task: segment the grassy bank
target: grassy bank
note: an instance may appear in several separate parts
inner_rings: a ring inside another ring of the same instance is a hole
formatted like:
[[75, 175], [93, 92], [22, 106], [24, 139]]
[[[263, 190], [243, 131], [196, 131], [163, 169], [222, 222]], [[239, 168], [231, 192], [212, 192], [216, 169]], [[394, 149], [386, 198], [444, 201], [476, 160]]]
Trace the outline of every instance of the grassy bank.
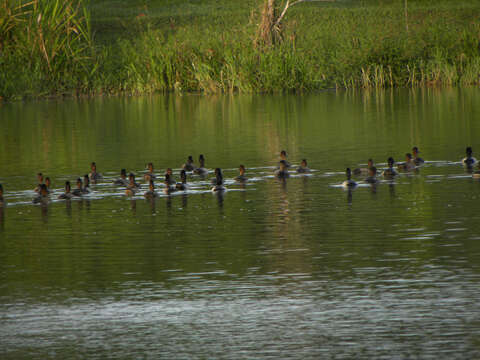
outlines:
[[80, 0], [39, 0], [20, 8], [15, 0], [0, 0], [4, 7], [0, 11], [0, 95], [4, 99], [66, 95], [139, 94], [166, 91], [201, 91], [206, 93], [233, 92], [276, 92], [309, 91], [335, 87], [352, 88], [476, 85], [480, 83], [480, 1], [408, 0], [408, 31], [407, 31], [403, 0], [339, 1], [332, 3], [304, 3], [290, 9], [284, 23], [284, 42], [274, 47], [257, 49], [252, 45], [260, 18], [260, 0], [224, 0], [220, 2], [213, 0], [109, 0], [86, 3]]

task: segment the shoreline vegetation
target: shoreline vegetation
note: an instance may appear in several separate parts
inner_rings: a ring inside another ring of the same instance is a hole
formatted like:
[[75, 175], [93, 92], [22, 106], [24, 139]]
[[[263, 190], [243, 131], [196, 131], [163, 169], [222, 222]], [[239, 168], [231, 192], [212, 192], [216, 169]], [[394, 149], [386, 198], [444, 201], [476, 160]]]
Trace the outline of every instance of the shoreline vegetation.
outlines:
[[[0, 100], [70, 96], [137, 95], [161, 92], [254, 93], [304, 92], [335, 88], [353, 89], [362, 88], [370, 89], [396, 87], [467, 86], [480, 84], [480, 0], [360, 0], [340, 0], [329, 2], [305, 2], [289, 9], [282, 20], [280, 40], [270, 44], [258, 44], [257, 38], [262, 21], [265, 0], [201, 0], [100, 0], [96, 1], [76, 0], [0, 0]], [[277, 0], [273, 10], [277, 15], [282, 12], [285, 1]]]

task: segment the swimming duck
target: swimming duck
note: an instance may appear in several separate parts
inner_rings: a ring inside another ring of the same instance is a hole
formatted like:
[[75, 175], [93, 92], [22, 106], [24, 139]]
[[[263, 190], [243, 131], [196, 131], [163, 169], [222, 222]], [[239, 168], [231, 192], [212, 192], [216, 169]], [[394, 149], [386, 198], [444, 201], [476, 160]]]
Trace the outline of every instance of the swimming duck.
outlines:
[[45, 184], [47, 188], [47, 193], [51, 193], [50, 187], [51, 185], [51, 181], [49, 177], [46, 177], [45, 180]]
[[368, 175], [369, 173], [369, 169], [374, 166], [373, 162], [374, 161], [370, 158], [367, 163], [367, 168], [357, 168], [353, 170], [353, 174], [358, 176], [361, 175]]
[[82, 196], [83, 194], [83, 184], [81, 178], [77, 178], [76, 184], [77, 188], [73, 190], [72, 194], [75, 196]]
[[309, 170], [306, 159], [303, 159], [300, 165], [297, 169], [297, 173], [308, 173], [310, 172], [310, 168]]
[[388, 161], [388, 168], [383, 171], [382, 175], [386, 178], [391, 179], [397, 175], [398, 175], [394, 168], [394, 159], [391, 157], [389, 157], [387, 163]]
[[377, 172], [377, 168], [374, 166], [373, 166], [369, 168], [369, 172], [368, 176], [365, 180], [366, 183], [372, 184], [376, 184], [378, 181], [376, 177]]
[[149, 181], [149, 190], [143, 194], [147, 198], [153, 198], [158, 196], [158, 194], [155, 190], [154, 186], [154, 182], [151, 178]]
[[203, 155], [200, 155], [199, 158], [199, 167], [193, 170], [194, 173], [201, 176], [205, 176], [208, 174], [208, 170], [205, 167], [205, 159]]
[[133, 196], [139, 190], [140, 186], [140, 185], [135, 182], [135, 175], [132, 173], [130, 173], [129, 176], [129, 184], [127, 185], [126, 194], [128, 196]]
[[352, 188], [357, 186], [357, 183], [351, 179], [352, 174], [350, 168], [347, 168], [346, 170], [346, 174], [347, 180], [345, 180], [342, 184], [343, 187], [348, 188]]
[[291, 167], [291, 165], [287, 160], [287, 154], [285, 150], [282, 150], [280, 154], [280, 161], [284, 161], [284, 163], [286, 167], [287, 168]]
[[216, 177], [211, 179], [211, 184], [213, 185], [217, 185], [219, 178], [223, 185], [223, 174], [221, 169], [220, 168], [216, 168], [214, 172]]
[[407, 171], [411, 171], [416, 168], [414, 161], [413, 163], [413, 159], [412, 154], [408, 153], [405, 156], [405, 163], [399, 164], [398, 167], [399, 170]]
[[471, 155], [473, 155], [473, 151], [471, 147], [467, 147], [466, 150], [466, 156], [462, 161], [463, 164], [468, 167], [472, 167], [478, 161]]
[[414, 164], [417, 166], [421, 165], [425, 162], [424, 161], [421, 157], [418, 156], [419, 152], [418, 147], [414, 146], [412, 149], [413, 159]]
[[99, 180], [102, 179], [102, 175], [99, 173], [97, 173], [96, 164], [97, 163], [93, 162], [91, 164], [91, 171], [89, 175], [89, 177], [90, 181], [94, 182], [94, 183]]
[[44, 203], [48, 202], [49, 198], [48, 190], [46, 185], [45, 184], [41, 184], [39, 194], [33, 199], [33, 203]]
[[176, 191], [177, 190], [175, 184], [174, 180], [172, 180], [170, 175], [168, 172], [165, 174], [165, 178], [164, 183], [166, 187], [165, 188], [163, 191], [165, 194], [170, 194]]
[[187, 182], [187, 177], [186, 172], [185, 170], [181, 170], [180, 174], [181, 182], [176, 184], [176, 189], [182, 191], [184, 191], [188, 189]]
[[145, 181], [150, 181], [151, 179], [155, 179], [153, 163], [149, 162], [147, 166], [147, 173], [144, 174], [144, 177]]
[[226, 189], [223, 184], [224, 183], [223, 176], [222, 172], [220, 168], [218, 168], [214, 171], [216, 172], [215, 185], [212, 189], [213, 192], [216, 192], [225, 191]]
[[248, 179], [249, 178], [245, 176], [245, 172], [246, 170], [244, 165], [240, 165], [239, 168], [239, 176], [238, 176], [234, 179], [238, 182], [246, 182]]
[[65, 186], [65, 193], [62, 194], [58, 196], [58, 199], [70, 199], [74, 197], [74, 196], [71, 192], [71, 186], [70, 181], [66, 181]]
[[38, 193], [40, 192], [41, 185], [44, 183], [43, 175], [42, 173], [38, 173], [37, 176], [38, 185], [35, 187], [34, 191]]
[[90, 184], [89, 176], [88, 175], [84, 175], [83, 186], [82, 190], [83, 194], [87, 194], [91, 192], [91, 190], [89, 186]]
[[[172, 186], [172, 185], [175, 186], [176, 182], [175, 178], [174, 178], [172, 169], [171, 168], [167, 168], [165, 175], [169, 175], [168, 176], [169, 185]], [[167, 179], [167, 178], [168, 177], [164, 178]]]
[[190, 156], [188, 156], [187, 162], [182, 166], [183, 170], [188, 171], [194, 171], [196, 167], [195, 167], [193, 158], [190, 154]]
[[288, 167], [287, 164], [286, 160], [281, 160], [279, 163], [279, 168], [275, 173], [276, 177], [281, 178], [287, 178], [289, 177], [289, 173], [287, 167]]
[[129, 181], [127, 180], [127, 176], [126, 169], [121, 169], [120, 178], [114, 181], [114, 185], [128, 186]]

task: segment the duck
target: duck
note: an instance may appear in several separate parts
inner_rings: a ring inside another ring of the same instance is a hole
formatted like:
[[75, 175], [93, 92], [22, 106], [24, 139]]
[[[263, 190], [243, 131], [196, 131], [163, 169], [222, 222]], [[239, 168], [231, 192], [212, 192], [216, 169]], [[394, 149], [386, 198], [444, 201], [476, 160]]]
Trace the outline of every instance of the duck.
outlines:
[[147, 198], [154, 198], [158, 196], [158, 194], [155, 190], [154, 186], [154, 182], [153, 179], [150, 179], [149, 182], [149, 190], [143, 194]]
[[369, 169], [374, 166], [373, 160], [370, 158], [367, 163], [367, 168], [357, 168], [353, 170], [353, 174], [358, 176], [361, 175], [368, 175], [369, 173]]
[[144, 178], [147, 182], [151, 180], [151, 179], [155, 179], [157, 177], [154, 174], [154, 170], [153, 163], [149, 162], [147, 166], [147, 173], [144, 174]]
[[249, 179], [245, 175], [246, 170], [244, 165], [242, 164], [240, 165], [239, 166], [239, 175], [234, 179], [238, 182], [245, 182]]
[[384, 178], [392, 179], [399, 174], [395, 171], [394, 166], [395, 163], [393, 157], [389, 157], [387, 161], [388, 165], [388, 168], [384, 170], [382, 174]]
[[174, 178], [172, 169], [171, 168], [167, 168], [166, 173], [165, 175], [169, 175], [168, 177], [169, 185], [172, 186], [172, 185], [175, 186], [176, 182], [175, 178]]
[[171, 175], [167, 172], [165, 175], [165, 178], [164, 183], [166, 187], [165, 188], [163, 191], [165, 194], [170, 194], [176, 191], [177, 190], [175, 185], [177, 184], [173, 181], [172, 183]]
[[397, 168], [400, 170], [407, 171], [412, 171], [416, 167], [411, 153], [407, 153], [405, 156], [405, 163], [399, 164]]
[[217, 185], [219, 178], [221, 181], [223, 186], [224, 179], [223, 181], [223, 174], [221, 169], [220, 168], [216, 168], [214, 172], [216, 177], [211, 179], [211, 184], [213, 185]]
[[49, 200], [49, 196], [47, 187], [45, 184], [41, 184], [39, 194], [33, 199], [33, 203], [37, 204], [38, 203], [47, 203]]
[[176, 189], [180, 191], [184, 191], [188, 189], [187, 183], [187, 179], [186, 170], [181, 170], [180, 174], [181, 182], [176, 184]]
[[351, 179], [352, 173], [350, 168], [347, 168], [346, 170], [346, 174], [347, 180], [345, 180], [342, 184], [343, 187], [348, 188], [352, 188], [357, 186], [357, 183], [353, 180]]
[[140, 185], [135, 182], [135, 175], [132, 173], [130, 173], [129, 176], [129, 183], [127, 186], [126, 191], [126, 195], [129, 196], [133, 196], [139, 190], [140, 186]]
[[365, 180], [366, 183], [372, 184], [376, 184], [378, 181], [376, 177], [377, 172], [377, 168], [374, 166], [370, 167], [369, 170], [368, 176]]
[[6, 205], [5, 204], [5, 200], [3, 196], [3, 191], [4, 193], [3, 186], [4, 185], [0, 184], [0, 206]]
[[276, 169], [275, 176], [278, 178], [288, 178], [289, 176], [288, 168], [286, 160], [281, 160], [279, 163], [279, 167], [277, 171]]
[[42, 173], [38, 173], [37, 176], [38, 185], [35, 187], [34, 191], [38, 193], [40, 192], [41, 185], [45, 182], [44, 181], [43, 174]]
[[183, 170], [188, 171], [194, 171], [196, 168], [194, 164], [194, 161], [192, 155], [189, 155], [186, 163], [182, 165]]
[[309, 167], [308, 169], [307, 160], [305, 159], [303, 159], [300, 165], [297, 169], [297, 173], [304, 173], [302, 174], [309, 173], [310, 171]]
[[284, 161], [284, 163], [286, 167], [287, 168], [291, 167], [291, 165], [287, 160], [287, 154], [285, 150], [282, 150], [280, 153], [280, 162], [283, 161]]
[[218, 192], [225, 191], [226, 189], [223, 184], [224, 184], [223, 176], [222, 172], [220, 168], [216, 168], [215, 172], [216, 174], [215, 182], [214, 186], [211, 190], [214, 192]]
[[51, 194], [49, 193], [53, 192], [50, 190], [51, 182], [50, 178], [48, 177], [46, 177], [45, 180], [45, 184], [47, 188], [47, 193]]
[[473, 156], [473, 152], [472, 147], [467, 147], [466, 150], [466, 156], [462, 161], [463, 164], [467, 167], [473, 167], [477, 162], [477, 161]]
[[418, 156], [419, 152], [420, 153], [418, 148], [419, 147], [415, 146], [412, 148], [413, 160], [413, 161], [416, 166], [420, 166], [420, 165], [424, 164], [425, 160]]
[[65, 193], [62, 194], [58, 196], [58, 199], [68, 199], [66, 200], [73, 198], [74, 196], [71, 192], [71, 186], [70, 181], [66, 181], [65, 184]]
[[201, 176], [205, 176], [208, 174], [208, 170], [205, 167], [205, 159], [203, 154], [202, 153], [199, 157], [199, 164], [200, 166], [192, 171], [196, 174]]
[[77, 188], [73, 190], [72, 194], [75, 196], [79, 196], [79, 197], [83, 195], [84, 194], [83, 189], [83, 184], [81, 178], [77, 178], [76, 184]]
[[114, 181], [114, 185], [128, 186], [128, 182], [129, 184], [127, 177], [126, 169], [121, 169], [120, 176], [120, 178]]
[[97, 173], [96, 164], [97, 163], [93, 162], [91, 164], [91, 171], [89, 175], [89, 180], [93, 182], [94, 183], [97, 181], [102, 179], [104, 177], [99, 173]]
[[83, 188], [82, 190], [84, 194], [87, 194], [91, 192], [90, 183], [89, 177], [88, 175], [84, 175]]

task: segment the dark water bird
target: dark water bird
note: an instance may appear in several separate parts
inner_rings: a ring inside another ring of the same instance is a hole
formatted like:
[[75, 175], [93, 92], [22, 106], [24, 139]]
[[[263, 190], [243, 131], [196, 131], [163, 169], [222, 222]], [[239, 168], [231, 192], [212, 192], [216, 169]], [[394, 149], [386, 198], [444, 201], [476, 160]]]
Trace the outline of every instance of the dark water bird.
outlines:
[[114, 185], [127, 186], [128, 186], [129, 182], [127, 178], [127, 174], [126, 169], [121, 169], [120, 176], [120, 178], [114, 181]]
[[467, 147], [466, 150], [466, 156], [462, 161], [463, 164], [468, 167], [473, 167], [477, 161], [473, 156], [473, 152], [472, 147]]
[[279, 169], [275, 171], [275, 176], [279, 178], [288, 178], [289, 176], [288, 168], [286, 160], [281, 160], [279, 163]]
[[84, 194], [83, 191], [83, 183], [81, 178], [77, 178], [76, 185], [76, 189], [74, 189], [72, 193], [73, 193], [74, 196], [82, 196]]
[[392, 179], [396, 176], [398, 175], [398, 174], [394, 168], [395, 161], [394, 161], [393, 157], [389, 157], [387, 161], [388, 165], [388, 168], [384, 170], [382, 174], [383, 176], [384, 177], [388, 179]]
[[310, 171], [309, 167], [308, 169], [307, 160], [305, 159], [303, 159], [300, 165], [297, 169], [297, 173], [304, 173], [302, 174], [309, 173]]
[[74, 197], [74, 196], [71, 191], [71, 186], [70, 181], [66, 181], [65, 184], [65, 192], [57, 197], [59, 198], [57, 199], [70, 199]]
[[420, 165], [424, 164], [425, 161], [419, 155], [420, 152], [417, 146], [414, 146], [412, 149], [413, 161], [416, 166], [420, 166]]
[[246, 170], [244, 165], [241, 164], [239, 167], [239, 175], [234, 179], [238, 182], [245, 182], [249, 179], [245, 175]]
[[154, 182], [153, 179], [150, 179], [149, 182], [149, 190], [143, 194], [147, 198], [154, 198], [158, 196], [158, 194], [155, 190]]
[[97, 172], [96, 162], [92, 162], [90, 167], [91, 169], [91, 171], [89, 175], [89, 180], [95, 183], [97, 181], [102, 179], [103, 177], [101, 174]]
[[198, 175], [202, 176], [206, 176], [208, 174], [208, 170], [205, 167], [205, 159], [203, 154], [202, 153], [199, 157], [199, 167], [195, 169], [194, 170], [193, 172]]
[[353, 180], [351, 179], [352, 173], [350, 168], [347, 168], [346, 171], [346, 178], [347, 178], [342, 184], [343, 187], [348, 188], [352, 188], [357, 186], [357, 183]]
[[193, 156], [189, 155], [186, 163], [182, 165], [183, 170], [188, 171], [194, 171], [196, 168], [194, 164]]
[[368, 158], [367, 167], [365, 168], [357, 168], [353, 170], [353, 174], [358, 176], [363, 175], [368, 175], [369, 171], [370, 168], [374, 166], [373, 160], [370, 158], [369, 160]]
[[181, 170], [180, 174], [181, 182], [176, 184], [176, 189], [182, 191], [184, 191], [188, 189], [187, 181], [187, 177], [186, 172], [185, 170]]

